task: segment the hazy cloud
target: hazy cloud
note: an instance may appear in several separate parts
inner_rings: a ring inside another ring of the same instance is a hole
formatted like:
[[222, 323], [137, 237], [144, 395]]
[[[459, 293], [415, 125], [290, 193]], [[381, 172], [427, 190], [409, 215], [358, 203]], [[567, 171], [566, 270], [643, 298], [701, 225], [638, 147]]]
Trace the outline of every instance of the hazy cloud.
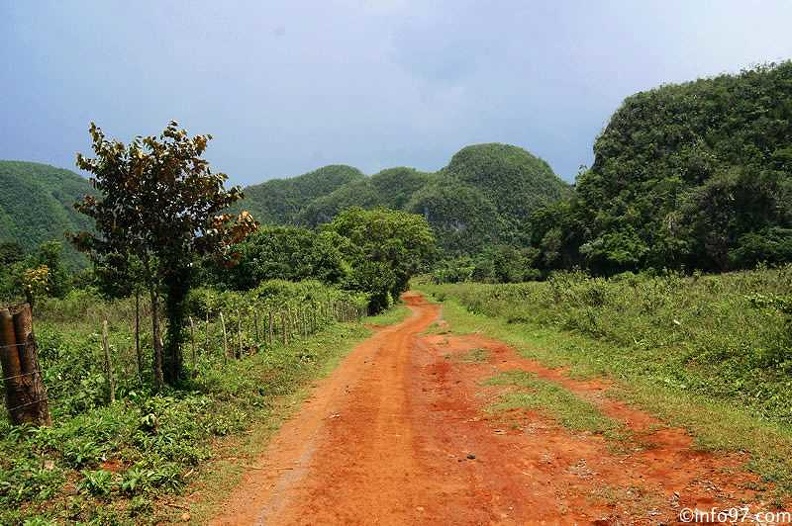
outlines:
[[784, 1], [588, 1], [528, 2], [521, 0], [356, 0], [279, 2], [141, 1], [15, 2], [0, 0], [0, 82], [0, 158], [34, 160], [72, 168], [75, 152], [89, 150], [87, 125], [93, 119], [110, 135], [125, 140], [159, 131], [174, 117], [192, 133], [211, 133], [216, 137], [207, 154], [215, 167], [230, 174], [235, 183], [250, 183], [273, 177], [295, 175], [327, 163], [350, 163], [369, 173], [398, 163], [432, 171], [441, 167], [456, 150], [469, 143], [496, 141], [517, 144], [546, 159], [559, 174], [571, 180], [580, 164], [590, 164], [592, 142], [623, 98], [639, 90], [792, 57], [792, 3]]

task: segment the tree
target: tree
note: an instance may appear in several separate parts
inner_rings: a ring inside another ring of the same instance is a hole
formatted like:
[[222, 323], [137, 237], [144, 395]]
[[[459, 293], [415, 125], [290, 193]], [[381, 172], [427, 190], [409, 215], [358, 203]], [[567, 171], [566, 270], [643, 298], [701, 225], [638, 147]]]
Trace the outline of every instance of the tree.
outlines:
[[279, 279], [296, 282], [306, 280], [318, 280], [327, 284], [340, 284], [347, 276], [349, 269], [339, 247], [345, 241], [333, 232], [318, 232], [298, 227], [263, 227], [233, 249], [239, 254], [239, 263], [230, 269], [222, 269], [218, 274], [217, 283], [225, 281], [234, 288], [244, 290], [255, 288], [263, 281]]
[[407, 290], [410, 278], [417, 273], [424, 270], [435, 252], [435, 239], [425, 218], [419, 215], [385, 209], [364, 210], [360, 208], [349, 208], [339, 215], [325, 228], [348, 239], [349, 243], [341, 247], [353, 267], [347, 286], [352, 289], [366, 292], [371, 295], [369, 311], [375, 313], [387, 308], [401, 293]]
[[[230, 244], [240, 241], [258, 226], [249, 213], [243, 211], [236, 218], [223, 211], [243, 196], [238, 186], [227, 190], [223, 187], [227, 177], [224, 173], [213, 173], [203, 155], [211, 135], [190, 136], [172, 120], [160, 136], [136, 137], [128, 146], [117, 140], [107, 140], [101, 129], [91, 122], [90, 131], [95, 159], [77, 155], [77, 166], [93, 174], [91, 181], [99, 196], [87, 196], [74, 206], [95, 221], [97, 233], [82, 232], [72, 237], [77, 247], [88, 253], [98, 266], [117, 270], [122, 275], [138, 277], [148, 290], [151, 300], [155, 382], [159, 388], [165, 383], [175, 385], [182, 379], [182, 361], [181, 346], [184, 336], [184, 316], [185, 300], [192, 283], [195, 259], [204, 255], [224, 257]], [[167, 344], [161, 345], [160, 310], [163, 300], [168, 323]], [[126, 269], [139, 267], [139, 272], [131, 273]]]

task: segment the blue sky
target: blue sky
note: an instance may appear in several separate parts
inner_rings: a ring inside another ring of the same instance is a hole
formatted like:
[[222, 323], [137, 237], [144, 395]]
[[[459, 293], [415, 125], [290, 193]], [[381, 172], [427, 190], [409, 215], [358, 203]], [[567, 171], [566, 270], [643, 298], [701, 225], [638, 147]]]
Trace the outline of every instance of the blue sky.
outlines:
[[174, 118], [192, 134], [211, 133], [214, 137], [207, 154], [215, 170], [227, 172], [233, 184], [251, 184], [271, 178], [296, 175], [329, 163], [351, 164], [370, 174], [388, 166], [405, 165], [433, 171], [442, 167], [465, 144], [500, 141], [521, 146], [548, 161], [557, 173], [571, 182], [581, 165], [592, 163], [592, 143], [626, 95], [660, 85], [739, 70], [753, 65], [792, 58], [792, 1], [729, 0], [597, 1], [438, 0], [206, 1], [32, 1], [0, 0], [0, 159], [31, 160], [73, 169], [76, 152], [90, 153], [87, 128], [93, 120], [110, 136], [126, 141], [137, 135], [157, 134]]

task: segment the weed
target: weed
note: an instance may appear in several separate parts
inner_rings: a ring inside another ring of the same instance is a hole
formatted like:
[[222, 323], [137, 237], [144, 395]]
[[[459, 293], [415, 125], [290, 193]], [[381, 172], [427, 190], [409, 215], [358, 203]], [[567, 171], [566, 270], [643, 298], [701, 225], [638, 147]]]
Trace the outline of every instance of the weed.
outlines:
[[463, 357], [461, 361], [471, 363], [482, 363], [488, 361], [490, 353], [487, 349], [483, 348], [476, 348], [469, 350]]
[[113, 473], [102, 469], [97, 470], [83, 470], [81, 473], [83, 478], [79, 483], [77, 488], [92, 495], [101, 497], [108, 496], [113, 489]]
[[589, 431], [601, 434], [620, 430], [620, 424], [604, 415], [592, 404], [579, 398], [569, 391], [552, 382], [536, 378], [532, 373], [517, 370], [498, 374], [485, 382], [489, 385], [513, 386], [518, 388], [501, 395], [499, 402], [490, 407], [490, 411], [500, 411], [518, 408], [535, 410], [557, 421], [566, 428], [577, 431]]

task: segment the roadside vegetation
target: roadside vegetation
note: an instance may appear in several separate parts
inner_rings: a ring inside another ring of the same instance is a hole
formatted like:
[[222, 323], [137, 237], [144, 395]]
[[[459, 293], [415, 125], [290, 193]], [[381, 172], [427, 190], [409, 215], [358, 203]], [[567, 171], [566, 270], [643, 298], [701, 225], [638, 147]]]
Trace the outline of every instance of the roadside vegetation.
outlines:
[[[188, 381], [178, 389], [167, 388], [157, 393], [145, 369], [142, 379], [137, 370], [133, 332], [134, 305], [131, 298], [108, 301], [88, 291], [74, 291], [62, 299], [51, 298], [40, 301], [35, 328], [53, 419], [53, 427], [14, 426], [0, 421], [0, 442], [5, 453], [0, 461], [0, 524], [149, 524], [180, 518], [186, 511], [172, 502], [194, 480], [205, 476], [206, 464], [228, 440], [234, 440], [255, 426], [270, 428], [282, 417], [281, 401], [296, 394], [312, 380], [325, 371], [370, 332], [356, 321], [366, 308], [365, 296], [346, 293], [315, 283], [268, 282], [248, 293], [220, 292], [207, 289], [197, 290], [189, 299], [191, 317], [203, 321], [209, 312], [210, 325], [198, 325], [196, 361], [187, 356]], [[321, 315], [310, 335], [299, 326], [290, 332], [286, 345], [279, 329], [270, 343], [263, 324], [256, 340], [250, 309], [265, 311], [271, 306], [295, 311], [312, 304]], [[105, 318], [109, 321], [117, 401], [109, 403], [107, 373], [102, 359], [100, 328]], [[222, 328], [216, 315], [227, 311], [230, 355], [225, 354]], [[351, 312], [351, 322], [337, 322], [335, 312]], [[241, 346], [243, 356], [234, 356]], [[331, 304], [335, 310], [319, 308]]]
[[655, 414], [668, 423], [688, 428], [701, 448], [722, 451], [748, 451], [751, 455], [750, 467], [778, 486], [779, 494], [792, 495], [792, 367], [792, 265], [774, 269], [762, 269], [713, 276], [697, 275], [687, 277], [673, 272], [657, 276], [626, 273], [609, 279], [592, 277], [580, 272], [556, 272], [545, 282], [504, 285], [420, 283], [417, 287], [444, 304], [444, 315], [456, 330], [479, 331], [514, 344], [523, 355], [553, 367], [567, 367], [572, 376], [604, 376], [616, 381], [615, 393]]

